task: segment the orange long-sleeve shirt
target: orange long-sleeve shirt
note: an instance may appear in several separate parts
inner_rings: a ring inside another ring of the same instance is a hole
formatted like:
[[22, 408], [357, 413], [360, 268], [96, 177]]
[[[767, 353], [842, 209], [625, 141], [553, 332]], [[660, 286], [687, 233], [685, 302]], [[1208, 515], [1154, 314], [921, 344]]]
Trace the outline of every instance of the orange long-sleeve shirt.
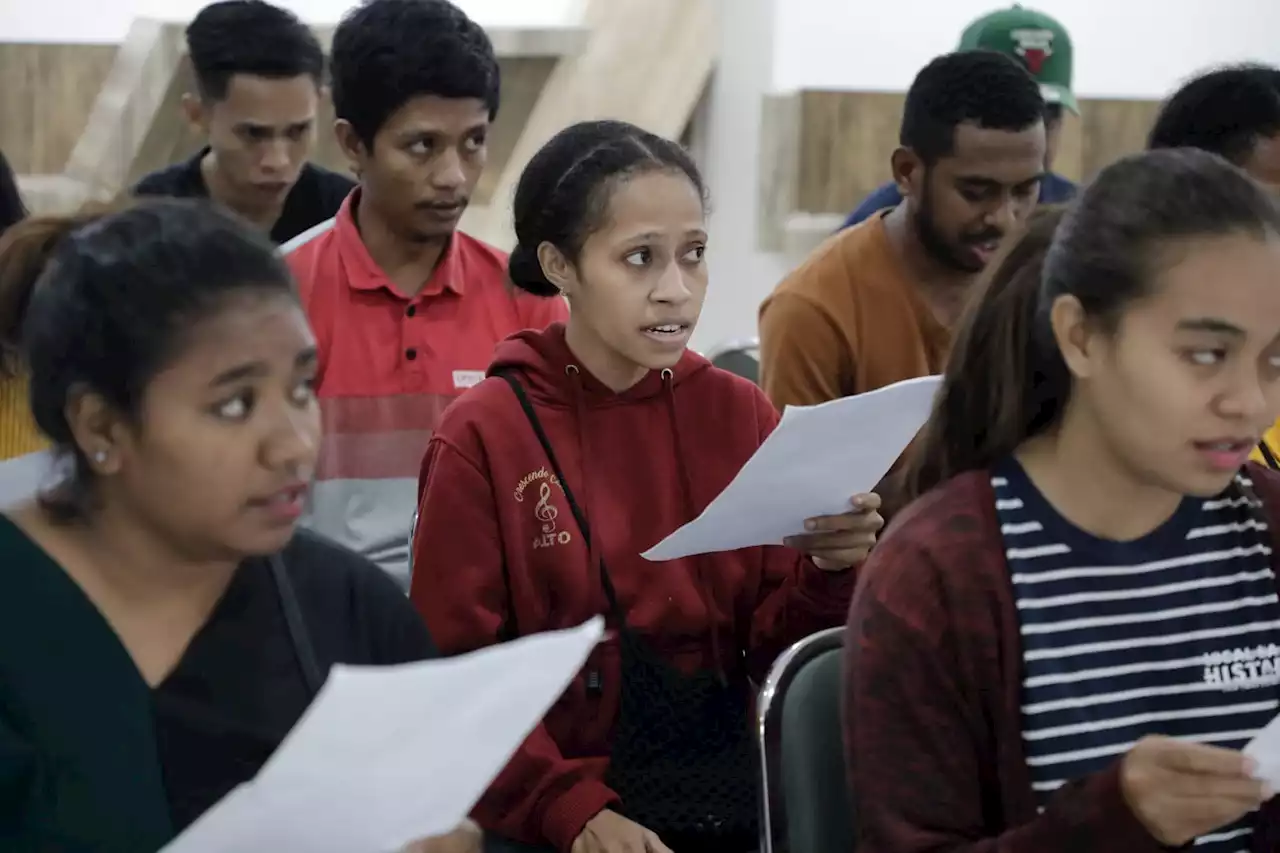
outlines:
[[830, 238], [776, 288], [760, 308], [761, 384], [775, 406], [810, 405], [879, 388], [906, 379], [940, 373], [951, 341], [951, 332], [939, 322], [923, 300], [890, 242], [882, 217], [875, 217]]

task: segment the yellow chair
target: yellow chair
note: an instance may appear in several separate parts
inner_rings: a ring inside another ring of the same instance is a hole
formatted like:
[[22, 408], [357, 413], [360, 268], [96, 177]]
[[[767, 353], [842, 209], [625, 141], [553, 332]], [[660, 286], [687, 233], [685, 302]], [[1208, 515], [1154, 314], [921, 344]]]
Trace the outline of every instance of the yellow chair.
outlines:
[[0, 461], [9, 459], [44, 449], [48, 446], [47, 440], [38, 430], [30, 414], [26, 381], [22, 378], [0, 379]]

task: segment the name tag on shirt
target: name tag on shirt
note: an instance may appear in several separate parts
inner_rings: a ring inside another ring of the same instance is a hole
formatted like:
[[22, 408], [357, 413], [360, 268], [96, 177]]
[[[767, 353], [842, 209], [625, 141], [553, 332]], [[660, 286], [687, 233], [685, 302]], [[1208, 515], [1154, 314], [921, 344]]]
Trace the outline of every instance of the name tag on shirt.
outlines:
[[455, 389], [460, 390], [471, 388], [480, 383], [485, 378], [485, 372], [481, 370], [456, 370], [452, 372], [453, 382]]

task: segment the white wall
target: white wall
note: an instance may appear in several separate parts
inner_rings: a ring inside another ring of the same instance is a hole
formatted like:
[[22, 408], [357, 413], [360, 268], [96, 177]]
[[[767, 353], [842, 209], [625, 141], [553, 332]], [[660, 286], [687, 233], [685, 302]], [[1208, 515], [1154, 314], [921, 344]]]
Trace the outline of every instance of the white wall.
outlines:
[[691, 345], [703, 350], [726, 339], [755, 336], [757, 306], [787, 270], [782, 257], [757, 251], [756, 219], [759, 202], [758, 169], [761, 101], [772, 85], [772, 58], [776, 9], [795, 0], [721, 0], [720, 57], [704, 115], [705, 126], [699, 136], [702, 169], [711, 194], [712, 215], [709, 227], [708, 262], [711, 280], [703, 314]]
[[[1024, 4], [1056, 17], [1071, 33], [1075, 49], [1075, 90], [1085, 97], [1162, 97], [1181, 80], [1205, 66], [1252, 59], [1280, 65], [1280, 3], [1275, 0], [1029, 0]], [[774, 84], [778, 89], [823, 88], [904, 91], [920, 67], [937, 54], [953, 50], [964, 26], [979, 15], [1012, 3], [1007, 0], [787, 0], [777, 8], [773, 66]]]
[[[133, 17], [141, 16], [186, 21], [209, 0], [0, 0], [0, 39], [12, 42], [109, 43], [121, 41]], [[581, 14], [580, 0], [453, 0], [474, 19], [485, 25], [552, 25], [577, 21]], [[314, 24], [336, 24], [344, 12], [356, 4], [357, 0], [273, 0]]]

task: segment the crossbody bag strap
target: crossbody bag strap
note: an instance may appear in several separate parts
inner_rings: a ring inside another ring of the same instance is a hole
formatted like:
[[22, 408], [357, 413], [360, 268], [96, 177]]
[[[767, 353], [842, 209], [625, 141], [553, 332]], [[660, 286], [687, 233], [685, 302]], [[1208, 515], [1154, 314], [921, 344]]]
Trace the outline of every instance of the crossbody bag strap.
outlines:
[[310, 697], [314, 698], [323, 684], [324, 676], [316, 657], [314, 648], [294, 588], [282, 558], [277, 554], [269, 558], [271, 572], [276, 585], [280, 604], [298, 664]]
[[[510, 373], [503, 372], [498, 374], [511, 388], [539, 442], [560, 485], [571, 512], [590, 551], [591, 535], [585, 514], [576, 500], [560, 466], [550, 441], [523, 387]], [[609, 604], [616, 618], [621, 619], [621, 612], [617, 602], [616, 594], [602, 556], [599, 567], [602, 584]]]
[[1278, 460], [1265, 439], [1258, 443], [1258, 448], [1268, 467], [1274, 470], [1280, 470], [1280, 460]]

